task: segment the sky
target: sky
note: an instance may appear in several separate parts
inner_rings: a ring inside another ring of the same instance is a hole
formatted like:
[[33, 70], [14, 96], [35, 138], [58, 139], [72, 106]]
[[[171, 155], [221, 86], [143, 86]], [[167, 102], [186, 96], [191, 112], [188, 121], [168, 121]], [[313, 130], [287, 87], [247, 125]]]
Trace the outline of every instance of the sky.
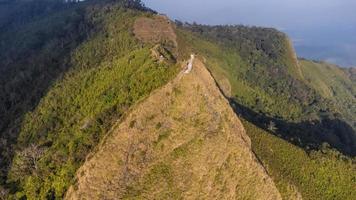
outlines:
[[268, 27], [273, 27], [288, 34], [292, 40], [297, 51], [298, 56], [310, 59], [318, 60], [322, 60], [338, 64], [345, 67], [350, 66], [356, 66], [356, 0], [142, 0], [147, 6], [161, 13], [167, 14], [171, 18], [186, 22], [194, 22], [213, 25], [220, 24], [235, 24], [252, 25]]

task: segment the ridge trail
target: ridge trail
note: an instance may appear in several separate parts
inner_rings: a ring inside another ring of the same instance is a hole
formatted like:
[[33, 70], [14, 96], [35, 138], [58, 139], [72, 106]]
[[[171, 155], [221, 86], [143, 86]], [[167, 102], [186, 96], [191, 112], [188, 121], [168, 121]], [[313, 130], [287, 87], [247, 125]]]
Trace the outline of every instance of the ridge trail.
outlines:
[[119, 199], [235, 199], [278, 200], [282, 198], [273, 182], [255, 156], [251, 149], [250, 139], [247, 135], [242, 124], [219, 89], [210, 73], [199, 59], [191, 59], [192, 63], [189, 75], [184, 76], [184, 70], [178, 76], [163, 87], [153, 92], [147, 99], [135, 106], [127, 116], [112, 132], [93, 155], [82, 166], [77, 173], [77, 183], [68, 190], [65, 199], [86, 199], [91, 200], [108, 199], [112, 200]]

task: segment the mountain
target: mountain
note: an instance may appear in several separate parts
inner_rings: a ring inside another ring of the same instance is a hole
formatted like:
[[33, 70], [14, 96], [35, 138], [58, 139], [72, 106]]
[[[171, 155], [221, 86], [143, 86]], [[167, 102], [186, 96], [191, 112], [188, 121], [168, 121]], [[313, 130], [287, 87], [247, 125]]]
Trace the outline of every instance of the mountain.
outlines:
[[[161, 86], [174, 76], [177, 70], [174, 62], [158, 63], [151, 56], [150, 46], [143, 46], [130, 34], [131, 26], [137, 17], [144, 15], [141, 4], [127, 4], [123, 2], [108, 1], [84, 2], [77, 4], [66, 4], [50, 1], [39, 1], [29, 2], [8, 3], [17, 12], [26, 13], [30, 16], [35, 13], [33, 17], [14, 19], [1, 33], [1, 102], [1, 136], [3, 144], [1, 150], [2, 182], [10, 193], [17, 192], [14, 198], [41, 199], [61, 198], [72, 179], [76, 170], [84, 160], [88, 152], [92, 150], [110, 128], [134, 103], [148, 95], [154, 89]], [[37, 9], [49, 11], [45, 13], [37, 12]]]
[[178, 76], [162, 88], [152, 93], [149, 98], [135, 106], [123, 121], [117, 124], [99, 148], [84, 164], [78, 171], [77, 182], [68, 192], [66, 199], [198, 199], [281, 199], [280, 195], [272, 180], [258, 161], [251, 150], [251, 143], [241, 123], [225, 98], [221, 93], [214, 80], [200, 60], [195, 60], [193, 72], [186, 74], [182, 71]]
[[[352, 199], [355, 195], [355, 88], [354, 69], [345, 70], [330, 64], [298, 59], [286, 35], [274, 29], [242, 26], [210, 26], [173, 22], [144, 6], [140, 1], [124, 0], [91, 0], [80, 2], [64, 2], [59, 0], [1, 1], [0, 8], [0, 176], [0, 196], [4, 199], [37, 199], [115, 198], [121, 196], [130, 199], [158, 197], [165, 199], [191, 198], [198, 197], [230, 199], [239, 198], [266, 199]], [[191, 53], [197, 55], [190, 74], [181, 73]]]
[[340, 114], [344, 116], [347, 121], [349, 121], [352, 127], [356, 126], [352, 123], [356, 117], [355, 114], [356, 106], [355, 108], [356, 102], [355, 96], [356, 92], [356, 83], [352, 76], [352, 67], [348, 72], [341, 68], [335, 65], [330, 64], [323, 62], [315, 62], [302, 59], [300, 62], [305, 79], [305, 81], [308, 85], [319, 93], [323, 98], [331, 100], [334, 105], [338, 108]]
[[[185, 46], [183, 51], [192, 51], [200, 54], [223, 92], [229, 99], [231, 104], [242, 120], [248, 134], [251, 138], [253, 150], [273, 177], [276, 184], [284, 199], [292, 199], [300, 194], [304, 199], [352, 199], [355, 175], [354, 156], [353, 158], [355, 132], [354, 125], [355, 111], [344, 109], [346, 105], [354, 105], [355, 97], [355, 82], [348, 73], [341, 72], [339, 67], [325, 63], [320, 65], [319, 73], [317, 66], [306, 64], [314, 62], [298, 60], [287, 37], [274, 29], [242, 26], [209, 26], [177, 22], [179, 35]], [[311, 83], [321, 76], [327, 77], [322, 81], [330, 88], [334, 87], [328, 78], [333, 77], [340, 87], [338, 90], [346, 94], [344, 101], [348, 104], [340, 104], [337, 99], [341, 98], [338, 93], [329, 98], [323, 97], [318, 88]], [[335, 150], [335, 148], [344, 153], [347, 157]], [[270, 48], [261, 48], [269, 44]], [[347, 117], [350, 112], [352, 117]], [[330, 69], [323, 69], [329, 66]]]
[[[326, 64], [316, 65], [311, 62], [298, 59], [290, 42], [286, 35], [274, 29], [242, 26], [209, 26], [193, 24], [184, 24], [180, 23], [183, 40], [189, 41], [190, 48], [204, 56], [207, 60], [207, 65], [220, 85], [231, 84], [231, 90], [228, 95], [238, 111], [245, 117], [262, 127], [266, 127], [271, 121], [276, 123], [277, 127], [282, 130], [278, 135], [304, 148], [319, 148], [323, 142], [329, 143], [343, 153], [354, 156], [356, 148], [355, 120], [356, 116], [355, 82], [351, 80], [344, 71], [335, 66]], [[333, 95], [326, 95], [322, 87], [330, 89], [334, 88]], [[322, 80], [325, 85], [318, 84]]]

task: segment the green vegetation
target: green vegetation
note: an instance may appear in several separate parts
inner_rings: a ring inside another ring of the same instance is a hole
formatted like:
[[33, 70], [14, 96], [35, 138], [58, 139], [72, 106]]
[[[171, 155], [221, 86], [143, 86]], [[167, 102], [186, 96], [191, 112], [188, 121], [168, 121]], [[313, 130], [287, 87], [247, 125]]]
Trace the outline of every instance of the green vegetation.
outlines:
[[[11, 161], [13, 154], [14, 144], [16, 141], [24, 115], [35, 107], [54, 81], [70, 68], [70, 55], [71, 51], [87, 38], [87, 34], [93, 33], [91, 21], [85, 19], [85, 14], [84, 9], [76, 6], [64, 11], [65, 6], [52, 3], [37, 2], [31, 3], [9, 3], [8, 7], [4, 6], [0, 6], [4, 12], [0, 11], [0, 27], [7, 27], [1, 28], [0, 35], [0, 115], [0, 139], [3, 143], [0, 146], [0, 165], [2, 170], [0, 170], [0, 182], [3, 183], [6, 175], [7, 166]], [[44, 13], [46, 6], [49, 11], [59, 10], [51, 15]]]
[[331, 100], [340, 110], [340, 114], [344, 115], [348, 120], [352, 122], [356, 117], [356, 100], [355, 96], [356, 92], [356, 82], [351, 79], [347, 73], [343, 70], [337, 66], [330, 64], [322, 62], [314, 62], [301, 59], [300, 61], [300, 65], [304, 75], [306, 83], [309, 85], [325, 98]]
[[289, 188], [294, 185], [298, 191], [302, 195], [303, 199], [318, 200], [352, 200], [356, 195], [356, 171], [355, 160], [346, 157], [336, 151], [325, 148], [321, 151], [312, 151], [308, 154], [302, 149], [257, 127], [244, 119], [243, 122], [244, 126], [252, 142], [252, 148], [267, 170], [274, 180], [284, 199], [291, 199], [290, 197], [295, 192]]
[[[297, 59], [286, 35], [273, 29], [241, 26], [208, 26], [177, 23], [178, 57], [167, 48], [160, 45], [153, 46], [139, 42], [132, 33], [132, 26], [135, 19], [141, 16], [151, 16], [152, 12], [136, 0], [90, 0], [78, 3], [65, 3], [61, 0], [24, 0], [12, 1], [2, 0], [0, 4], [0, 174], [0, 197], [7, 195], [9, 199], [62, 199], [66, 190], [74, 181], [74, 175], [86, 157], [97, 145], [117, 120], [121, 118], [129, 108], [171, 79], [177, 72], [176, 59], [182, 61], [193, 51], [205, 62], [219, 85], [226, 84], [226, 80], [231, 85], [230, 98], [231, 104], [238, 114], [245, 118], [244, 124], [252, 140], [254, 150], [276, 182], [285, 199], [297, 190], [306, 199], [351, 199], [355, 194], [356, 177], [354, 160], [328, 148], [328, 144], [346, 155], [356, 156], [356, 136], [355, 132], [356, 102], [355, 69], [344, 70], [329, 64]], [[172, 180], [164, 180], [173, 173], [168, 165], [161, 163], [153, 167], [145, 180], [151, 183], [168, 184], [173, 193], [166, 191], [163, 196], [175, 195]], [[173, 156], [179, 158], [189, 154], [183, 145], [174, 151]], [[165, 61], [159, 62], [151, 54], [152, 47], [164, 57]], [[162, 132], [158, 138], [157, 145], [170, 136], [170, 132]], [[128, 197], [138, 195], [140, 191], [132, 190]], [[173, 92], [177, 94], [182, 92], [176, 87]], [[155, 129], [160, 129], [162, 124], [158, 123]], [[136, 120], [130, 126], [135, 126]], [[199, 120], [193, 123], [199, 125]]]
[[345, 99], [341, 93], [338, 97], [344, 101], [338, 102], [337, 100], [324, 97], [317, 88], [313, 87], [308, 80], [318, 76], [317, 72], [310, 72], [305, 70], [305, 66], [297, 61], [295, 54], [285, 35], [273, 29], [238, 26], [211, 26], [183, 24], [179, 23], [180, 27], [178, 33], [182, 49], [180, 53], [192, 51], [198, 53], [206, 63], [217, 81], [222, 86], [227, 78], [231, 86], [231, 92], [230, 99], [235, 106], [237, 112], [262, 127], [267, 128], [270, 121], [275, 122], [278, 129], [277, 134], [290, 141], [307, 149], [311, 148], [318, 149], [324, 141], [340, 151], [351, 156], [356, 155], [356, 137], [354, 124], [355, 113], [354, 109], [346, 109], [355, 105], [355, 89], [346, 73], [340, 71], [337, 79], [343, 79], [338, 85], [344, 93], [348, 93]]
[[[237, 26], [207, 26], [180, 24], [179, 35], [182, 51], [194, 51], [204, 60], [218, 83], [222, 85], [227, 77], [231, 87], [230, 103], [239, 115], [245, 119], [243, 123], [252, 141], [252, 148], [274, 179], [284, 198], [289, 199], [296, 196], [300, 193], [304, 199], [352, 199], [355, 195], [356, 175], [355, 161], [335, 150], [331, 150], [329, 145], [349, 155], [355, 155], [355, 125], [351, 123], [355, 118], [355, 83], [351, 81], [352, 76], [334, 66], [302, 60], [297, 62], [292, 49], [284, 35], [279, 33], [272, 29], [252, 28]], [[271, 43], [268, 48], [262, 48], [264, 43]]]
[[[45, 198], [49, 194], [55, 195], [56, 198], [61, 198], [66, 189], [70, 184], [76, 170], [84, 160], [86, 156], [107, 132], [116, 120], [133, 104], [167, 81], [174, 73], [174, 68], [167, 68], [167, 66], [157, 64], [154, 60], [150, 59], [150, 49], [143, 49], [130, 53], [129, 55], [109, 63], [105, 63], [97, 69], [85, 70], [80, 70], [56, 85], [51, 90], [42, 100], [34, 112], [28, 113], [25, 118], [18, 142], [19, 146], [24, 147], [30, 144], [39, 145], [45, 152], [38, 161], [38, 166], [30, 170], [31, 176], [28, 176], [29, 170], [22, 171], [23, 158], [19, 152], [14, 160], [10, 175], [10, 180], [20, 182], [27, 197], [36, 197], [36, 191], [40, 191], [40, 198]], [[39, 177], [42, 181], [33, 181]]]
[[[242, 53], [234, 47], [230, 44], [226, 45], [204, 35], [199, 35], [194, 32], [192, 34], [185, 31], [180, 31], [181, 40], [186, 42], [189, 47], [198, 52], [201, 56], [205, 57], [209, 68], [211, 70], [218, 81], [224, 77], [228, 78], [232, 87], [232, 91], [233, 97], [237, 99], [242, 104], [261, 112], [274, 116], [281, 116], [285, 118], [294, 119], [301, 116], [302, 112], [297, 100], [292, 97], [289, 87], [293, 88], [291, 83], [287, 83], [289, 75], [285, 72], [280, 73], [281, 78], [270, 75], [267, 73], [273, 73], [273, 66], [284, 65], [277, 63], [282, 61], [278, 61], [268, 60], [268, 55], [262, 51], [257, 53], [262, 55], [256, 55], [256, 58], [248, 58], [244, 57], [245, 54], [254, 55], [253, 50], [249, 50], [242, 47]], [[281, 49], [285, 41], [280, 41]], [[251, 34], [245, 33], [246, 35], [250, 35], [254, 32], [251, 29]], [[281, 87], [280, 91], [274, 88]], [[283, 55], [275, 55], [277, 58]], [[240, 40], [245, 40], [245, 38], [240, 38]], [[260, 56], [264, 57], [259, 60]]]
[[[1, 70], [5, 71], [1, 78], [2, 84], [0, 108], [4, 109], [0, 117], [7, 120], [1, 124], [2, 136], [10, 144], [8, 149], [3, 148], [2, 155], [7, 154], [7, 159], [12, 162], [8, 176], [3, 176], [2, 184], [7, 188], [10, 194], [9, 199], [62, 199], [67, 187], [72, 184], [75, 173], [86, 157], [109, 130], [115, 121], [119, 119], [129, 107], [148, 95], [151, 91], [161, 86], [173, 77], [177, 71], [174, 62], [158, 62], [151, 55], [151, 46], [145, 46], [135, 39], [131, 31], [133, 22], [139, 16], [151, 14], [123, 6], [124, 1], [100, 2], [90, 1], [76, 4], [69, 8], [41, 16], [36, 17], [23, 26], [18, 26], [1, 33], [0, 38], [8, 38], [1, 46], [3, 62], [7, 64]], [[22, 9], [31, 14], [34, 4], [27, 3], [28, 7]], [[9, 147], [17, 149], [13, 159]], [[1, 167], [6, 168], [9, 162], [3, 162]], [[51, 7], [52, 3], [40, 2]], [[19, 132], [7, 132], [14, 129]], [[132, 1], [129, 7], [135, 5]], [[8, 51], [3, 50], [8, 47]]]

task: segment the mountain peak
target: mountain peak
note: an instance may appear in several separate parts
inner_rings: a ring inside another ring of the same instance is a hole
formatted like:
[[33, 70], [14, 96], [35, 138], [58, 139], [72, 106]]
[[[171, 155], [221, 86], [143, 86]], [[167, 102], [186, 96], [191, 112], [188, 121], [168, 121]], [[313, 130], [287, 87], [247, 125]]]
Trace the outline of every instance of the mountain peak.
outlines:
[[148, 98], [132, 109], [125, 119], [119, 122], [94, 154], [84, 164], [77, 173], [77, 183], [70, 188], [66, 196], [67, 199], [112, 199], [116, 198], [171, 199], [183, 198], [230, 199], [242, 198], [255, 199], [281, 199], [280, 195], [272, 180], [258, 161], [251, 150], [250, 139], [246, 134], [242, 124], [217, 86], [214, 80], [204, 65], [199, 59], [195, 59], [192, 71], [187, 74], [182, 71], [178, 76], [162, 88], [157, 90]]

